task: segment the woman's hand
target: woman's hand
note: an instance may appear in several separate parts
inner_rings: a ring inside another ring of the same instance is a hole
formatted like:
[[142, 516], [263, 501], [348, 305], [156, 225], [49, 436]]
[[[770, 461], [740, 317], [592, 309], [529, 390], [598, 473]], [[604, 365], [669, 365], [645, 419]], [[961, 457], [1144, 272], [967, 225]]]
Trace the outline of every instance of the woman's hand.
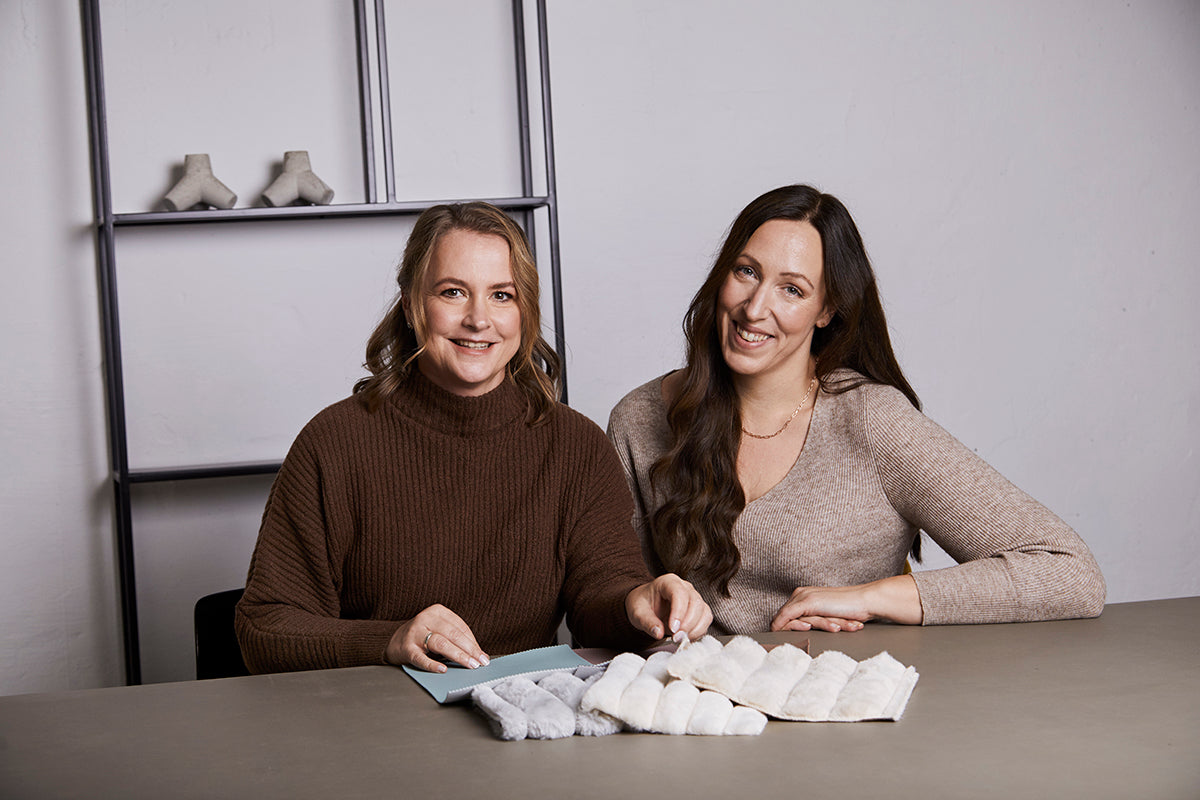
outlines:
[[385, 650], [385, 661], [397, 665], [407, 664], [420, 669], [433, 672], [446, 672], [446, 664], [430, 656], [437, 654], [465, 667], [474, 668], [489, 663], [489, 657], [482, 651], [468, 625], [454, 612], [442, 605], [436, 604], [425, 609], [402, 625], [393, 635]]
[[683, 632], [691, 639], [698, 639], [704, 635], [712, 621], [712, 614], [707, 604], [691, 584], [674, 574], [665, 574], [630, 591], [625, 600], [628, 619], [637, 628], [657, 639]]
[[920, 624], [924, 617], [915, 580], [909, 575], [901, 575], [859, 585], [842, 587], [798, 587], [772, 620], [771, 631], [790, 630], [802, 631], [814, 629], [832, 632], [861, 630], [865, 622], [874, 619], [883, 619], [902, 624]]

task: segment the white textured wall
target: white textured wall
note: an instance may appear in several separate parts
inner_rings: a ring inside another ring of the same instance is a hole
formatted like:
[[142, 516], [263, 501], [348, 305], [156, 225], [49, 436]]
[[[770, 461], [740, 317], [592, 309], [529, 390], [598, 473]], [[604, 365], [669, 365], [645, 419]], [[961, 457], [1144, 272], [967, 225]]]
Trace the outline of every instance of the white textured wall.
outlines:
[[[1200, 594], [1198, 423], [1200, 324], [1187, 306], [1197, 293], [1200, 111], [1200, 8], [1193, 2], [906, 3], [552, 2], [549, 14], [572, 403], [602, 424], [623, 392], [679, 363], [681, 314], [735, 213], [759, 192], [786, 182], [810, 181], [842, 198], [857, 218], [878, 271], [899, 354], [930, 415], [1077, 528], [1100, 557], [1114, 601]], [[0, 356], [5, 461], [0, 466], [0, 693], [108, 686], [123, 681], [97, 313], [79, 11], [71, 0], [0, 2], [0, 231]], [[118, 243], [133, 456], [136, 466], [278, 457], [308, 416], [346, 392], [359, 369], [362, 345], [387, 298], [408, 222], [377, 220], [125, 230]], [[186, 3], [104, 2], [116, 210], [146, 210], [166, 191], [185, 152], [211, 152], [217, 174], [249, 205], [285, 149], [306, 149], [341, 201], [362, 199], [349, 13], [342, 2]], [[389, 6], [402, 198], [516, 193], [509, 109], [496, 99], [507, 78], [506, 2]], [[241, 583], [268, 478], [137, 488], [134, 507], [146, 679], [190, 678], [190, 605], [198, 595]]]

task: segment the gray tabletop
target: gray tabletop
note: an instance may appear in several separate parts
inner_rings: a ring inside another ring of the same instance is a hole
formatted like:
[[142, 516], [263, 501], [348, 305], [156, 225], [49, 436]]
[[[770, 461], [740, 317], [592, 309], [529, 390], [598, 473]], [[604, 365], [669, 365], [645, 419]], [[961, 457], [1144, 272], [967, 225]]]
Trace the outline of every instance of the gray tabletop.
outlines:
[[372, 667], [47, 694], [0, 697], [0, 798], [108, 797], [137, 798], [471, 797], [475, 800], [521, 796], [734, 798], [777, 796], [923, 798], [1200, 798], [1200, 598], [1109, 605], [1100, 619], [1030, 624], [925, 628], [873, 625], [858, 633], [763, 634], [761, 641], [809, 640], [812, 654], [836, 648], [859, 660], [886, 650], [922, 675], [900, 723], [770, 723], [759, 737], [698, 737], [624, 733], [606, 737], [508, 743], [494, 739], [483, 719], [465, 705], [439, 706], [399, 669]]

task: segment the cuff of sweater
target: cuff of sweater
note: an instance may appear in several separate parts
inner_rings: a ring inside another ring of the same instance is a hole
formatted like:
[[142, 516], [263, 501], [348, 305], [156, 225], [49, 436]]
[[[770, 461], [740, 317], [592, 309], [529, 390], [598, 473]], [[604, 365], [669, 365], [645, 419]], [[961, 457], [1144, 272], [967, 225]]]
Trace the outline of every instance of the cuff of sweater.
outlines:
[[384, 660], [385, 650], [393, 635], [400, 626], [399, 622], [378, 620], [360, 620], [352, 623], [338, 639], [336, 653], [338, 667], [381, 665], [388, 663]]
[[628, 618], [625, 606], [625, 598], [638, 584], [634, 583], [624, 591], [616, 593], [609, 599], [597, 602], [590, 612], [578, 620], [581, 630], [571, 630], [582, 645], [590, 647], [600, 647], [624, 650], [643, 650], [655, 640], [632, 625]]
[[917, 585], [923, 612], [923, 625], [970, 624], [1021, 621], [1028, 616], [1015, 592], [1004, 565], [987, 563], [992, 559], [981, 559], [950, 567], [925, 571], [915, 571], [911, 574]]

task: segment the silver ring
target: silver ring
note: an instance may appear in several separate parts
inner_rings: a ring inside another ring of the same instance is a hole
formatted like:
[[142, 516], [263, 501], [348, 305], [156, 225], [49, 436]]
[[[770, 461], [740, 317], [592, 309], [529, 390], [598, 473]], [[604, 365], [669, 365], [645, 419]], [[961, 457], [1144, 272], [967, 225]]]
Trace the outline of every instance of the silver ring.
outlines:
[[433, 634], [433, 631], [429, 631], [424, 639], [423, 644], [423, 649], [428, 653], [428, 642], [430, 638]]

